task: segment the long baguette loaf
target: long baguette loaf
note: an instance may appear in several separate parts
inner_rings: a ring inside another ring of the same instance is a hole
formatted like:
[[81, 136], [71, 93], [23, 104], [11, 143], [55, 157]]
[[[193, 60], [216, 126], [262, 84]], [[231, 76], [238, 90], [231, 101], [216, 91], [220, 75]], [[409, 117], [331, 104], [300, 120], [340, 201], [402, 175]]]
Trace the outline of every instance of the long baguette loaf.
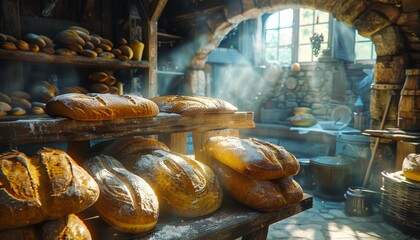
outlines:
[[154, 227], [157, 223], [159, 212], [159, 205], [157, 197], [155, 193], [148, 183], [138, 176], [130, 172], [118, 161], [112, 157], [105, 155], [98, 155], [89, 158], [84, 164], [84, 166], [97, 182], [100, 189], [100, 196], [96, 203], [93, 205], [100, 217], [110, 225], [123, 232], [136, 233], [146, 232]]
[[41, 222], [48, 219], [55, 219], [60, 218], [72, 213], [77, 213], [91, 206], [98, 198], [99, 194], [99, 190], [98, 186], [92, 177], [69, 156], [65, 152], [55, 149], [45, 148], [40, 150], [31, 159], [23, 153], [16, 151], [7, 152], [0, 155], [0, 229], [4, 229], [21, 227]]
[[230, 103], [224, 100], [220, 99], [201, 96], [187, 96], [171, 95], [162, 96], [153, 98], [150, 99], [158, 105], [161, 112], [166, 112], [184, 114], [211, 113], [227, 113], [236, 112], [238, 109]]
[[101, 120], [107, 120], [133, 118], [156, 116], [159, 112], [158, 106], [152, 101], [148, 99], [133, 95], [123, 95], [92, 93], [87, 94], [73, 93], [68, 93], [66, 94], [58, 95], [47, 102], [45, 110], [47, 114], [53, 117], [64, 117], [76, 120], [90, 121]]
[[206, 142], [205, 147], [206, 153], [215, 158], [222, 163], [228, 166], [234, 170], [240, 173], [254, 178], [267, 180], [272, 179], [277, 179], [285, 176], [289, 176], [297, 174], [300, 168], [299, 163], [295, 156], [282, 147], [255, 138], [243, 139], [231, 136], [216, 136], [211, 138]]
[[149, 183], [155, 191], [158, 196], [159, 202], [162, 210], [180, 216], [195, 217], [205, 215], [214, 211], [220, 207], [222, 199], [222, 189], [212, 169], [201, 163], [184, 155], [171, 152], [163, 143], [153, 139], [126, 138], [109, 143], [106, 143], [98, 148], [94, 148], [96, 153], [101, 148], [103, 153], [109, 154], [118, 160], [130, 171], [141, 177]]
[[235, 171], [214, 159], [212, 162], [212, 167], [224, 188], [229, 194], [231, 196], [239, 202], [257, 210], [265, 212], [275, 211], [280, 209], [300, 202], [303, 198], [303, 191], [297, 182], [289, 177], [285, 177], [274, 180], [264, 180], [256, 179], [246, 176]]

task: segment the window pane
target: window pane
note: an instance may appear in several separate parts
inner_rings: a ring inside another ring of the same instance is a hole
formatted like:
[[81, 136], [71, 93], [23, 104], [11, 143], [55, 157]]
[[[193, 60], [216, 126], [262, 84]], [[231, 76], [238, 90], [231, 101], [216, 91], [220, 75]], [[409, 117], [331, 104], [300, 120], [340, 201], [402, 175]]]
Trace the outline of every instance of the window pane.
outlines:
[[307, 26], [305, 27], [300, 27], [299, 32], [299, 44], [306, 44], [310, 43], [310, 37], [311, 37], [313, 33], [312, 30], [312, 26]]
[[370, 39], [362, 36], [357, 33], [356, 36], [356, 41], [370, 41]]
[[314, 27], [314, 32], [319, 33], [317, 34], [322, 33], [324, 38], [324, 42], [328, 42], [328, 33], [329, 29], [328, 28], [328, 24], [316, 24]]
[[318, 18], [318, 22], [314, 22], [317, 23], [328, 23], [329, 21], [329, 13], [317, 10], [315, 12], [315, 18]]
[[269, 46], [277, 46], [278, 42], [278, 31], [276, 30], [267, 30], [266, 33], [266, 45]]
[[293, 24], [293, 9], [288, 9], [280, 11], [280, 27], [291, 27]]
[[357, 60], [358, 59], [371, 59], [372, 44], [369, 42], [363, 42], [359, 43], [356, 43], [355, 50]]
[[277, 48], [268, 48], [267, 46], [266, 51], [266, 61], [269, 62], [277, 62]]
[[278, 24], [279, 13], [277, 12], [273, 14], [268, 17], [265, 23], [265, 29], [271, 29], [278, 28], [279, 25]]
[[298, 54], [298, 62], [308, 62], [312, 61], [312, 49], [311, 45], [299, 45]]
[[290, 64], [292, 60], [292, 54], [291, 47], [289, 46], [288, 47], [284, 47], [280, 48], [279, 47], [278, 60], [280, 63], [285, 63]]
[[304, 25], [313, 24], [314, 19], [313, 16], [314, 11], [310, 9], [302, 9], [304, 8], [300, 9], [299, 23], [300, 25]]
[[292, 44], [293, 29], [291, 28], [287, 28], [283, 29], [280, 29], [279, 33], [280, 35], [280, 39], [279, 46], [290, 45]]

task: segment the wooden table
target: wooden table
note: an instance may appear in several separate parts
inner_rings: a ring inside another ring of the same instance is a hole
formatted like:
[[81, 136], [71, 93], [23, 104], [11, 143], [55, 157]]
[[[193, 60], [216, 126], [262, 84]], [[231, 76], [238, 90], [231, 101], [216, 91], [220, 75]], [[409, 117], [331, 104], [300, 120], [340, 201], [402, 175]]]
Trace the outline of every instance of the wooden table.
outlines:
[[286, 207], [278, 211], [265, 213], [254, 210], [239, 203], [228, 196], [224, 196], [224, 201], [220, 209], [208, 216], [196, 218], [185, 218], [166, 216], [159, 217], [158, 223], [152, 231], [142, 234], [131, 234], [119, 232], [103, 223], [99, 219], [85, 220], [85, 222], [88, 226], [101, 231], [91, 231], [94, 239], [115, 239], [164, 240], [191, 240], [195, 239], [222, 240], [232, 240], [240, 237], [244, 240], [261, 240], [267, 238], [269, 225], [287, 218], [302, 212], [312, 207], [313, 201], [312, 196], [305, 194], [303, 199], [300, 203]]

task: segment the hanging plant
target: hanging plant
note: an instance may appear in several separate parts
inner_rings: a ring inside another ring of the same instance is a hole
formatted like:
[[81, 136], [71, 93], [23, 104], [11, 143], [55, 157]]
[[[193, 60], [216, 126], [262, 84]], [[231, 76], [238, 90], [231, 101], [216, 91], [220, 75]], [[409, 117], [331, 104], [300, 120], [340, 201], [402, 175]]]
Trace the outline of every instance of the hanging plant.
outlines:
[[312, 51], [314, 56], [317, 57], [319, 54], [320, 49], [321, 45], [321, 44], [324, 40], [324, 38], [323, 34], [313, 33], [314, 34], [310, 37], [310, 41], [312, 45]]

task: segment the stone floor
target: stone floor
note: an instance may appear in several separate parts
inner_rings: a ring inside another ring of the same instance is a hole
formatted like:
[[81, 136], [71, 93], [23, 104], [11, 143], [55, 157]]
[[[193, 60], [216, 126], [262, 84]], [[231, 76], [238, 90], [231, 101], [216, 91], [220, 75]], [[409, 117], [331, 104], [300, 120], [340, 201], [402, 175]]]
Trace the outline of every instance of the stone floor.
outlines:
[[[383, 220], [379, 207], [374, 204], [374, 211], [372, 215], [367, 217], [349, 217], [344, 212], [345, 203], [338, 201], [325, 201], [314, 196], [313, 199], [313, 208], [271, 225], [270, 226], [267, 240], [298, 239], [318, 240], [329, 239], [361, 240], [374, 239], [399, 240], [409, 240], [420, 239], [420, 233], [415, 237], [403, 233], [393, 226]], [[311, 195], [313, 194], [309, 191], [304, 191]]]

